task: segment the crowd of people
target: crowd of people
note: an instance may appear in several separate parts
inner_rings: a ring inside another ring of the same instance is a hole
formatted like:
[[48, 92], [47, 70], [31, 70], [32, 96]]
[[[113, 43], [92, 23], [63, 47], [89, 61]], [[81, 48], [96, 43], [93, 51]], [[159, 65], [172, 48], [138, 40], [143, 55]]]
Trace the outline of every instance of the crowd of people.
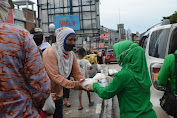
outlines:
[[[30, 31], [30, 33], [22, 27], [7, 23], [6, 22], [8, 11], [14, 7], [11, 0], [1, 0], [0, 3], [0, 117], [42, 117], [53, 116], [53, 118], [63, 118], [63, 104], [69, 107], [72, 106], [68, 103], [69, 93], [66, 89], [72, 89], [79, 90], [79, 105], [78, 110], [83, 110], [82, 101], [82, 90], [86, 91], [89, 99], [89, 106], [94, 105], [94, 101], [91, 100], [90, 91], [93, 91], [98, 94], [100, 98], [107, 99], [111, 98], [117, 95], [120, 109], [120, 118], [157, 118], [155, 111], [152, 109], [153, 105], [150, 101], [150, 91], [151, 83], [147, 66], [144, 50], [137, 44], [127, 40], [114, 44], [113, 48], [118, 64], [122, 67], [121, 71], [117, 72], [107, 87], [103, 88], [95, 81], [89, 85], [89, 89], [84, 87], [82, 83], [86, 78], [94, 76], [97, 72], [97, 63], [101, 64], [104, 63], [105, 53], [104, 51], [95, 54], [91, 54], [89, 59], [84, 59], [86, 52], [84, 48], [80, 48], [78, 52], [79, 57], [78, 59], [73, 51], [76, 41], [76, 33], [72, 28], [66, 27], [58, 28], [55, 32], [56, 38], [56, 42], [51, 45], [44, 41], [44, 36], [41, 28], [35, 28]], [[175, 88], [174, 59], [173, 55], [169, 55], [165, 60], [164, 64], [158, 78], [158, 83], [163, 86], [166, 86], [168, 79], [171, 79], [171, 89], [175, 95]], [[41, 111], [46, 100], [51, 95], [55, 105], [55, 110], [54, 114], [50, 114], [45, 111]], [[74, 81], [69, 80], [72, 77]], [[97, 57], [96, 61], [94, 57]], [[170, 65], [167, 63], [173, 63]]]

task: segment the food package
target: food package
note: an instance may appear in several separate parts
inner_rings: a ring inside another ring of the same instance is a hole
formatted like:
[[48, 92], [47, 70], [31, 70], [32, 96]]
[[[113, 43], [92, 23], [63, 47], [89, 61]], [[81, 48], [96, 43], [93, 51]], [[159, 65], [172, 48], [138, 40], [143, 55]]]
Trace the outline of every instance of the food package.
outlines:
[[88, 88], [89, 86], [89, 85], [93, 83], [93, 79], [91, 78], [86, 78], [85, 81], [82, 82], [82, 84], [85, 88], [90, 89]]
[[118, 71], [115, 69], [108, 69], [108, 75], [112, 76], [113, 75], [117, 73]]
[[97, 73], [93, 78], [89, 78], [85, 79], [86, 80], [82, 82], [82, 85], [86, 88], [90, 90], [94, 89], [92, 88], [92, 84], [95, 82], [96, 82], [102, 87], [104, 88], [109, 85], [109, 83], [112, 81], [112, 77], [108, 76], [104, 76], [106, 75], [102, 73]]

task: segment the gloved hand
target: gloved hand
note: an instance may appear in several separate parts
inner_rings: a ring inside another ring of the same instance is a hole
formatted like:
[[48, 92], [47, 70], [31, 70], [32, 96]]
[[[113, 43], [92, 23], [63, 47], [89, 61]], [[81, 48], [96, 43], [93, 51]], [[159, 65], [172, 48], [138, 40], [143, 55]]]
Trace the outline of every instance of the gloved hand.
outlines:
[[113, 78], [109, 76], [106, 76], [106, 78], [109, 84], [113, 79]]

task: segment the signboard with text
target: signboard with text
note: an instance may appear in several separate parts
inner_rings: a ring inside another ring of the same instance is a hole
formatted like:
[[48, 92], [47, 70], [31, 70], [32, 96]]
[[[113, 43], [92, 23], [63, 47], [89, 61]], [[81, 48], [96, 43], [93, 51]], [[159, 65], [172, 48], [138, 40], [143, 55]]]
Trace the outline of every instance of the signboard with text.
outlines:
[[101, 34], [100, 39], [109, 39], [109, 34], [107, 33], [103, 33], [105, 34]]
[[79, 15], [67, 15], [63, 16], [54, 16], [54, 18], [55, 30], [62, 27], [69, 27], [75, 30], [80, 30], [80, 24]]
[[99, 43], [97, 46], [97, 48], [104, 48], [104, 43]]

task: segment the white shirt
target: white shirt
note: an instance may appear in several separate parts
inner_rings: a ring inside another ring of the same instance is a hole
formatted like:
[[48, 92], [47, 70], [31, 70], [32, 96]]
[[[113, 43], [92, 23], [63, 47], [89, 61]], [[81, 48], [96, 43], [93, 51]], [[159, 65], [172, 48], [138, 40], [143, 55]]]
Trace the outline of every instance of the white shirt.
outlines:
[[91, 66], [90, 62], [86, 59], [78, 59], [79, 68], [82, 73], [85, 77], [86, 78], [88, 78], [88, 70]]

